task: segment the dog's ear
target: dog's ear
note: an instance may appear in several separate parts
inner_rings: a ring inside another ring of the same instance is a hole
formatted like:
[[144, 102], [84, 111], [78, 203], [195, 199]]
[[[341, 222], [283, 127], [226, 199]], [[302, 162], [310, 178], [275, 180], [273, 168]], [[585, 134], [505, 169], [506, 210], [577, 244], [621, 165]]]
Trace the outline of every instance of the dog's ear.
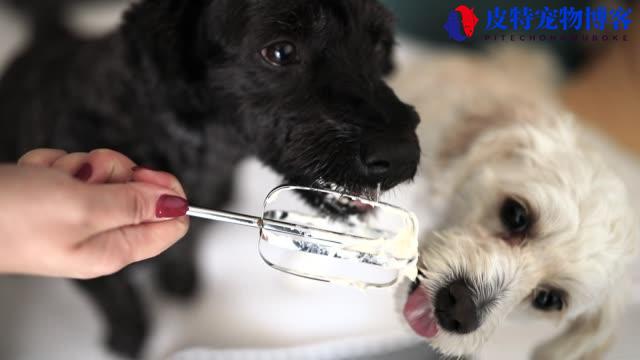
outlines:
[[536, 348], [532, 358], [538, 360], [601, 359], [613, 341], [615, 331], [627, 299], [625, 290], [612, 290], [606, 301], [594, 311], [583, 314], [572, 320], [561, 334]]
[[552, 106], [548, 106], [524, 99], [518, 100], [516, 105], [498, 100], [492, 102], [484, 102], [480, 99], [476, 99], [469, 104], [459, 105], [448, 112], [449, 121], [443, 124], [435, 153], [440, 166], [446, 166], [455, 160], [464, 157], [467, 161], [482, 162], [492, 159], [506, 158], [517, 155], [520, 150], [541, 146], [537, 136], [533, 136], [541, 123], [546, 123], [545, 127], [566, 138], [566, 141], [575, 141], [573, 117], [569, 114], [561, 113]]
[[632, 280], [630, 267], [640, 250], [638, 220], [636, 214], [625, 199], [627, 195], [620, 188], [613, 192], [619, 194], [612, 198], [609, 211], [613, 216], [607, 224], [607, 229], [612, 232], [607, 249], [608, 260], [613, 267], [607, 277], [607, 288], [599, 292], [604, 295], [596, 306], [572, 319], [561, 334], [538, 347], [535, 351], [533, 358], [542, 360], [589, 359], [601, 359], [614, 339], [614, 334], [619, 325], [625, 309], [631, 298]]
[[146, 0], [132, 6], [125, 15], [122, 32], [129, 45], [137, 48], [136, 54], [144, 54], [155, 62], [162, 72], [172, 75], [186, 75], [193, 78], [201, 78], [206, 65], [224, 57], [223, 51], [225, 44], [230, 41], [229, 36], [241, 36], [242, 32], [237, 29], [243, 22], [241, 10], [245, 3], [244, 1], [218, 0]]
[[460, 114], [460, 118], [456, 121], [452, 123], [450, 128], [446, 131], [437, 155], [439, 160], [440, 164], [444, 165], [466, 154], [480, 137], [491, 129], [500, 127], [513, 122], [513, 116], [507, 107], [502, 108], [496, 108], [489, 112], [485, 113], [478, 113]]
[[241, 41], [245, 33], [245, 29], [248, 21], [248, 5], [246, 1], [242, 0], [197, 0], [204, 4], [191, 10], [200, 14], [197, 25], [197, 34], [204, 42], [200, 43], [207, 48], [201, 50], [205, 51], [204, 55], [209, 57], [219, 55], [221, 51], [228, 48]]

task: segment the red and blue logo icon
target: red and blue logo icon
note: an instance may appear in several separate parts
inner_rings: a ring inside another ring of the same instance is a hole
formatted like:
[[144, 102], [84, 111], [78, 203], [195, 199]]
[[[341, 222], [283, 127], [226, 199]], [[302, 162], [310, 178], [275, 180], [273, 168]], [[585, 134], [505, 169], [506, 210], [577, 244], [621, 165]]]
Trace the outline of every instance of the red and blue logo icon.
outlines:
[[464, 5], [460, 5], [449, 13], [447, 21], [444, 26], [444, 28], [448, 33], [450, 38], [458, 42], [462, 42], [472, 37], [479, 19], [475, 14], [473, 8], [470, 8]]

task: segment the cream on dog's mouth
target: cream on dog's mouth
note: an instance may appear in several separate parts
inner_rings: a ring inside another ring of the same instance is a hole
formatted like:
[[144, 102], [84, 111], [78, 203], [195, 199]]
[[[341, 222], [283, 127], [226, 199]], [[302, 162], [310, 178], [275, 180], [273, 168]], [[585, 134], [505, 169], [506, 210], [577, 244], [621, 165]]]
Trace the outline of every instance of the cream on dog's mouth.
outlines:
[[432, 300], [426, 289], [418, 283], [414, 290], [409, 295], [406, 301], [403, 311], [403, 315], [414, 332], [420, 336], [427, 338], [433, 338], [438, 334], [439, 328], [435, 315]]

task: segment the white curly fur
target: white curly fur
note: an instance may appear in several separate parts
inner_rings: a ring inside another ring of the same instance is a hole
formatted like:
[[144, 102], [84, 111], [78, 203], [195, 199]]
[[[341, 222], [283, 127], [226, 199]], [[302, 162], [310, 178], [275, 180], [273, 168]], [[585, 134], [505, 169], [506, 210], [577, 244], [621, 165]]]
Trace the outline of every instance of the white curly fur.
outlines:
[[[622, 183], [582, 135], [583, 130], [573, 117], [553, 101], [553, 66], [538, 53], [509, 49], [485, 56], [458, 54], [442, 56], [419, 56], [406, 66], [395, 80], [395, 88], [407, 101], [416, 105], [423, 119], [421, 134], [424, 157], [422, 168], [430, 201], [441, 218], [436, 228], [421, 239], [419, 266], [425, 276], [421, 284], [433, 298], [438, 290], [456, 275], [463, 275], [479, 288], [473, 299], [497, 298], [484, 316], [480, 328], [470, 334], [462, 335], [440, 331], [429, 343], [444, 354], [456, 356], [474, 354], [508, 316], [518, 314], [526, 317], [547, 318], [565, 329], [558, 337], [537, 348], [534, 358], [567, 360], [597, 357], [607, 345], [625, 304], [627, 292], [628, 266], [636, 252], [635, 221]], [[504, 230], [499, 218], [499, 208], [506, 197], [514, 197], [525, 202], [538, 217], [533, 230], [524, 241], [513, 244], [500, 237]], [[568, 293], [563, 311], [548, 313], [532, 309], [531, 303], [534, 293], [539, 286], [552, 286]], [[399, 290], [405, 300], [407, 291], [405, 286]]]

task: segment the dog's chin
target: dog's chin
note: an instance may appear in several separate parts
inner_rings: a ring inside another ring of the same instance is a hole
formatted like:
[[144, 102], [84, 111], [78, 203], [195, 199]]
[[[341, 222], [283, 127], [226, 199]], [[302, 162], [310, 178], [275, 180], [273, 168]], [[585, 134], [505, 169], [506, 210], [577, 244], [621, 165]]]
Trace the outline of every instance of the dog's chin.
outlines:
[[434, 308], [434, 304], [431, 296], [428, 291], [420, 282], [417, 278], [410, 287], [408, 296], [403, 308], [403, 315], [412, 330], [418, 335], [426, 339], [432, 339], [437, 336], [440, 330]]

